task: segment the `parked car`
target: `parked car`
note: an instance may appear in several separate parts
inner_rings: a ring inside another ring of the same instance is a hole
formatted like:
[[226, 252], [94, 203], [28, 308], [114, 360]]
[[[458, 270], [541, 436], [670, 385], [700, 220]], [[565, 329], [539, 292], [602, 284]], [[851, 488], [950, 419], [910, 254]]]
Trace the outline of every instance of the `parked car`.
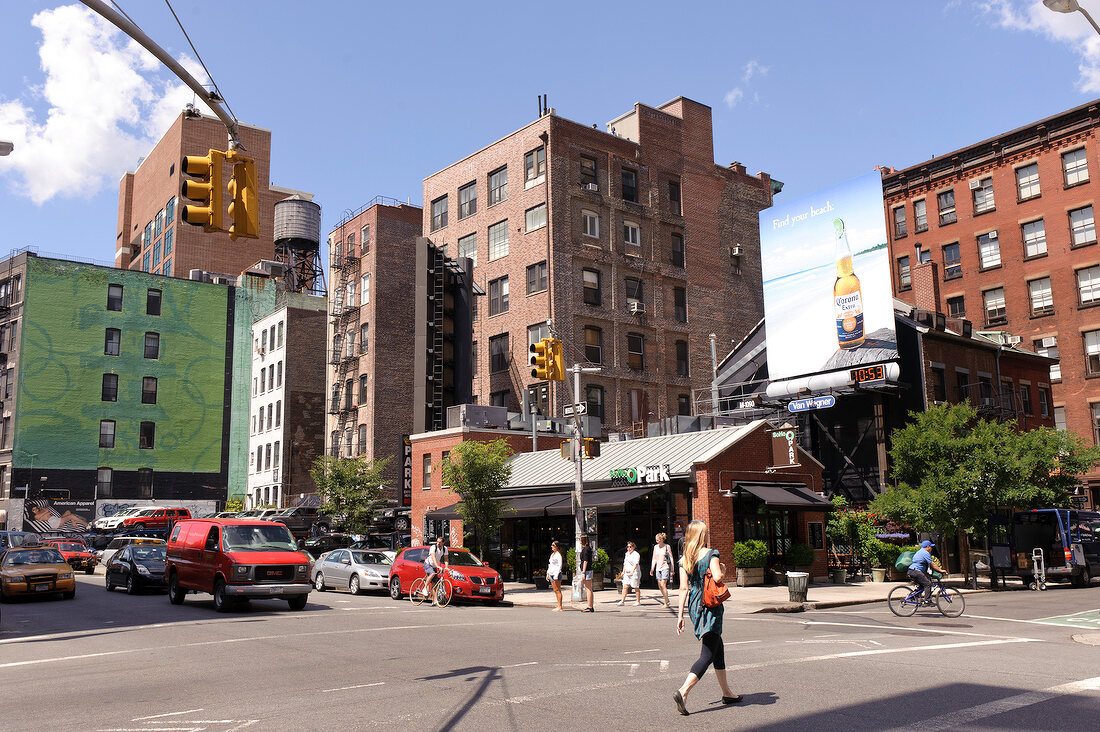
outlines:
[[128, 594], [135, 594], [142, 589], [167, 589], [165, 574], [166, 544], [131, 544], [122, 548], [105, 567], [105, 586], [107, 591], [111, 591], [117, 586], [125, 586]]
[[43, 545], [51, 546], [59, 551], [68, 564], [75, 570], [82, 570], [87, 574], [93, 574], [97, 563], [96, 554], [80, 539], [69, 540], [63, 539], [49, 539]]
[[149, 507], [141, 509], [136, 513], [124, 518], [118, 527], [124, 530], [135, 529], [139, 530], [148, 528], [155, 529], [169, 529], [179, 520], [191, 518], [190, 510], [186, 508], [165, 508]]
[[316, 525], [317, 533], [326, 534], [332, 529], [332, 519], [325, 515], [321, 514], [319, 508], [300, 506], [281, 510], [264, 518], [269, 521], [282, 523], [296, 536], [305, 536], [310, 535]]
[[13, 531], [0, 531], [0, 550], [20, 546], [24, 544], [39, 544], [41, 541], [39, 535], [33, 532]]
[[216, 611], [227, 612], [236, 601], [257, 598], [285, 598], [293, 611], [305, 608], [311, 588], [310, 564], [306, 555], [297, 550], [294, 539], [285, 526], [264, 521], [244, 519], [192, 519], [179, 522], [173, 529], [168, 542], [165, 571], [171, 604], [182, 604], [188, 592], [212, 593]]
[[367, 535], [365, 539], [354, 542], [350, 548], [369, 549], [382, 549], [396, 551], [411, 544], [411, 537], [407, 534], [404, 535], [396, 533], [374, 533]]
[[239, 517], [239, 512], [233, 511], [223, 511], [221, 512], [215, 513], [209, 518], [234, 518]]
[[92, 529], [96, 531], [112, 531], [119, 528], [125, 518], [135, 515], [142, 507], [128, 507], [122, 509], [110, 516], [100, 517], [93, 521], [92, 525]]
[[97, 559], [99, 564], [106, 567], [116, 554], [123, 548], [131, 544], [142, 544], [163, 545], [166, 543], [163, 539], [146, 536], [138, 536], [124, 535], [113, 538], [106, 548], [97, 554]]
[[[498, 572], [484, 563], [468, 550], [457, 548], [448, 548], [448, 577], [454, 586], [454, 598], [478, 599], [496, 603], [504, 598], [504, 585]], [[430, 547], [423, 546], [406, 548], [399, 552], [390, 569], [389, 582], [390, 597], [397, 600], [408, 594], [414, 581], [425, 576], [423, 565]]]
[[343, 534], [325, 534], [320, 536], [304, 540], [304, 548], [308, 551], [315, 557], [320, 558], [322, 555], [335, 549], [347, 548], [353, 545], [355, 541], [351, 536]]
[[58, 550], [52, 547], [27, 545], [7, 549], [0, 553], [0, 600], [7, 600], [20, 595], [36, 595], [42, 593], [60, 593], [64, 599], [74, 599], [76, 591], [75, 576], [72, 569]]
[[240, 512], [235, 518], [250, 519], [265, 519], [278, 512], [282, 509], [274, 508], [258, 508]]
[[312, 570], [314, 588], [321, 592], [329, 588], [340, 589], [347, 589], [353, 594], [360, 594], [361, 590], [372, 589], [385, 590], [388, 585], [389, 571], [393, 561], [381, 551], [337, 549], [326, 554], [323, 559], [315, 563]]

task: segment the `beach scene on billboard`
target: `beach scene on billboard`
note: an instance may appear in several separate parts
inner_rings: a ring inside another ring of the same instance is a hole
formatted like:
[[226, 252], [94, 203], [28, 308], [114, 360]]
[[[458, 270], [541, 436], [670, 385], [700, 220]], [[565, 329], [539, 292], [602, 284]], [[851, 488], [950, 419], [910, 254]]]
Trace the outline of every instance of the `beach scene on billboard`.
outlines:
[[769, 376], [774, 380], [896, 359], [897, 355], [890, 263], [885, 224], [880, 173], [875, 172], [792, 201], [777, 201], [773, 207], [760, 212], [761, 251]]

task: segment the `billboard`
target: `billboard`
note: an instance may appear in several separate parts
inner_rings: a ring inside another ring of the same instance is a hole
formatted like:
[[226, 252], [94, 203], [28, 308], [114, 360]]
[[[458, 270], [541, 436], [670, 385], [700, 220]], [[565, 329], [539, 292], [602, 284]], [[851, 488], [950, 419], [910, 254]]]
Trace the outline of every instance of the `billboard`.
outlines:
[[49, 498], [26, 499], [24, 505], [23, 530], [42, 533], [51, 532], [83, 532], [88, 530], [89, 524], [95, 519], [95, 506], [93, 500], [56, 500]]
[[771, 381], [897, 358], [891, 277], [880, 173], [874, 172], [808, 196], [779, 204], [760, 212], [760, 234], [769, 377]]

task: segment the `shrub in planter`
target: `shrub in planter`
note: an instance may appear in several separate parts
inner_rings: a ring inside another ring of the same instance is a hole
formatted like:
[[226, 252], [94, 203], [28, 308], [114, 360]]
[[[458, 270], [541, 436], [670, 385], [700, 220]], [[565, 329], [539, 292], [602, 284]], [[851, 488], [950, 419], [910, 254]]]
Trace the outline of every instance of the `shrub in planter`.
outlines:
[[762, 568], [766, 565], [768, 551], [765, 542], [758, 540], [746, 540], [735, 543], [733, 552], [735, 564], [739, 569]]
[[799, 543], [793, 545], [787, 553], [787, 558], [791, 564], [796, 567], [808, 567], [813, 564], [815, 557], [814, 550], [809, 545]]
[[[598, 548], [595, 553], [592, 569], [594, 573], [604, 573], [609, 563], [609, 556], [603, 548]], [[576, 571], [576, 562], [577, 556], [575, 547], [570, 547], [566, 553], [566, 562], [569, 571]]]

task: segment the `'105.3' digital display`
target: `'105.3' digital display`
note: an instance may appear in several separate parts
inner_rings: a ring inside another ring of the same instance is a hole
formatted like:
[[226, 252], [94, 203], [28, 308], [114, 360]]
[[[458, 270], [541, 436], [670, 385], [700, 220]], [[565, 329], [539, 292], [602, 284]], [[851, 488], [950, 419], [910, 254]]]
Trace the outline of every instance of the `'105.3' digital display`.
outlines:
[[853, 369], [850, 372], [850, 380], [856, 383], [863, 383], [877, 381], [884, 381], [886, 377], [884, 364], [877, 364]]

